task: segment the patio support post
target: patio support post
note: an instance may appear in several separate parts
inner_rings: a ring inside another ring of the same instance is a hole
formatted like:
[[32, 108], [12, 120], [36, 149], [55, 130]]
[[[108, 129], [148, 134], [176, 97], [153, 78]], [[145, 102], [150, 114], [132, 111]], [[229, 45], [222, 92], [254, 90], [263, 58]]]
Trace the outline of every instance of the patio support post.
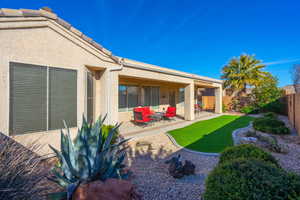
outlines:
[[[107, 113], [107, 117], [105, 123], [107, 124], [111, 124], [113, 125], [118, 122], [118, 83], [119, 85], [118, 77], [118, 73], [117, 71], [113, 71], [105, 70], [102, 75], [101, 80], [101, 92], [95, 94], [99, 97], [95, 99], [100, 100], [100, 105], [98, 104], [101, 108], [100, 110], [101, 110], [100, 114], [104, 117]], [[98, 116], [95, 117], [99, 117], [99, 114]]]
[[117, 123], [118, 121], [118, 91], [119, 81], [118, 72], [116, 71], [108, 71], [107, 86], [106, 84], [107, 94], [106, 100], [107, 114], [107, 121], [108, 123], [113, 125]]
[[111, 77], [111, 99], [109, 99], [110, 108], [111, 118], [111, 124], [115, 124], [115, 123], [119, 122], [119, 114], [118, 110], [119, 106], [119, 92], [118, 87], [119, 89], [119, 73], [116, 71], [112, 71], [111, 73], [110, 71]]
[[194, 83], [191, 83], [185, 87], [184, 99], [185, 104], [184, 105], [184, 116], [185, 120], [194, 120], [195, 116], [194, 115]]
[[222, 86], [220, 85], [219, 87], [215, 88], [215, 113], [222, 113]]

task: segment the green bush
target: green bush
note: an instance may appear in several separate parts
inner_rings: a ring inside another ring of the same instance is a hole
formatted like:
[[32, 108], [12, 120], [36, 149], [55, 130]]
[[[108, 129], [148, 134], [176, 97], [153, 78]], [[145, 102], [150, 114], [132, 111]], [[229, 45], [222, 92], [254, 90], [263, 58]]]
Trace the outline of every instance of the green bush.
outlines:
[[[102, 126], [103, 136], [103, 140], [106, 140], [107, 136], [108, 138], [109, 132], [116, 126], [112, 125], [104, 125]], [[117, 138], [119, 137], [119, 130], [116, 130], [116, 134], [114, 134], [112, 139], [111, 144], [113, 144], [117, 142]]]
[[223, 102], [222, 107], [222, 112], [224, 113], [228, 111], [228, 108], [227, 107]]
[[53, 167], [51, 180], [60, 186], [63, 192], [58, 193], [52, 193], [48, 194], [48, 199], [72, 199], [72, 195], [81, 183], [86, 184], [95, 181], [105, 181], [112, 178], [123, 179], [127, 178], [129, 174], [122, 168], [126, 167], [123, 163], [126, 155], [123, 145], [127, 140], [118, 141], [113, 144], [113, 136], [117, 134], [117, 130], [121, 124], [116, 124], [116, 127], [104, 125], [105, 117], [103, 118], [99, 117], [95, 123], [88, 123], [83, 116], [83, 122], [81, 127], [78, 131], [74, 141], [72, 139], [68, 130], [66, 133], [62, 130], [61, 132], [61, 140], [60, 151], [51, 146], [50, 146], [58, 160], [57, 165]]
[[268, 112], [264, 114], [264, 117], [272, 118], [273, 119], [277, 119], [277, 115], [273, 112]]
[[295, 199], [299, 197], [300, 193], [300, 180], [299, 176], [285, 172], [284, 170], [264, 161], [253, 159], [239, 159], [219, 165], [211, 172], [206, 180], [206, 189], [203, 197], [206, 200], [225, 200], [229, 199], [234, 200], [282, 200]]
[[247, 114], [255, 114], [259, 113], [259, 109], [254, 106], [250, 105], [246, 106], [245, 106], [240, 109], [240, 112]]
[[256, 159], [271, 163], [279, 167], [279, 165], [277, 161], [272, 155], [253, 145], [249, 144], [243, 144], [241, 145], [230, 147], [226, 149], [221, 153], [219, 163], [221, 164], [227, 162], [232, 161], [236, 159]]
[[258, 118], [253, 121], [253, 125], [254, 129], [260, 131], [268, 133], [277, 134], [289, 134], [290, 132], [290, 130], [286, 127], [284, 122], [281, 121], [271, 117], [260, 117], [262, 118]]
[[241, 108], [240, 112], [247, 114], [251, 113], [253, 110], [254, 109], [253, 106], [243, 106], [245, 107]]
[[266, 104], [261, 104], [260, 108], [260, 112], [273, 112], [279, 114], [286, 115], [286, 110], [285, 112], [286, 106], [280, 99], [278, 99], [274, 101]]

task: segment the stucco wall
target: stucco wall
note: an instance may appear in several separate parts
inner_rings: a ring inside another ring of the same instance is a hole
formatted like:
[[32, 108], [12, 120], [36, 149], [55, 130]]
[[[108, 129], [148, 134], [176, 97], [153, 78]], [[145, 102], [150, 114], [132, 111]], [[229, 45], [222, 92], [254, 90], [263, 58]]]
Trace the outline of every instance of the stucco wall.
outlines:
[[[148, 80], [159, 82], [158, 86], [164, 86], [161, 90], [162, 94], [166, 92], [165, 98], [161, 95], [161, 104], [159, 108], [161, 111], [168, 106], [168, 91], [172, 88], [176, 88], [176, 100], [178, 103], [178, 92], [180, 87], [186, 88], [185, 97], [187, 101], [184, 105], [177, 105], [178, 113], [185, 114], [186, 119], [192, 120], [194, 117], [194, 79], [180, 76], [189, 74], [181, 72], [177, 75], [172, 75], [156, 71], [151, 71], [151, 69], [159, 69], [171, 72], [176, 71], [143, 63], [131, 61], [135, 64], [144, 65], [141, 69], [127, 66], [125, 65], [121, 71], [121, 66], [114, 61], [106, 54], [91, 45], [76, 34], [65, 29], [53, 21], [42, 18], [19, 18], [9, 17], [8, 19], [0, 18], [0, 89], [1, 93], [0, 104], [0, 131], [8, 135], [9, 123], [9, 62], [16, 62], [77, 70], [77, 125], [81, 126], [82, 115], [86, 109], [86, 66], [97, 72], [99, 76], [95, 82], [95, 117], [108, 113], [110, 122], [124, 121], [123, 117], [129, 118], [126, 113], [122, 114], [118, 112], [118, 93], [119, 77], [124, 76], [136, 78], [142, 81]], [[23, 143], [39, 140], [44, 147], [43, 152], [49, 152], [48, 144], [58, 148], [60, 139], [59, 130], [43, 132], [33, 133], [13, 137], [17, 140]], [[72, 136], [75, 135], [76, 129], [72, 129]], [[212, 85], [218, 87], [219, 84], [213, 83]], [[166, 83], [178, 84], [171, 86]]]
[[[82, 115], [85, 111], [85, 93], [86, 79], [85, 75], [86, 65], [97, 67], [103, 69], [113, 67], [116, 65], [107, 61], [108, 58], [98, 53], [92, 48], [85, 46], [84, 42], [76, 40], [76, 36], [66, 35], [63, 30], [48, 22], [44, 22], [45, 27], [33, 28], [5, 29], [0, 29], [0, 92], [1, 90], [0, 107], [1, 112], [0, 119], [0, 131], [8, 135], [9, 123], [9, 61], [39, 65], [62, 68], [73, 69], [77, 70], [78, 77], [77, 81], [77, 125], [81, 124]], [[50, 144], [57, 146], [60, 138], [58, 129], [57, 131], [53, 131], [29, 134], [21, 136], [15, 136], [15, 138], [21, 142], [25, 142], [25, 138], [32, 140], [39, 139], [42, 144]]]

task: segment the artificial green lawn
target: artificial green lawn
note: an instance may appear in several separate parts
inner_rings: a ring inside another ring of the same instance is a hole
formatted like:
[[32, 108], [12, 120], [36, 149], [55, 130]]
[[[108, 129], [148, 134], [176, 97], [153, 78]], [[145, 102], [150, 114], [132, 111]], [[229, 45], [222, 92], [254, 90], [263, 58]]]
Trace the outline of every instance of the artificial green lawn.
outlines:
[[180, 145], [186, 148], [197, 151], [204, 152], [218, 153], [222, 151], [227, 147], [233, 145], [232, 133], [235, 129], [246, 127], [253, 118], [248, 116], [240, 116], [224, 115], [219, 117], [208, 120], [200, 121], [180, 129], [169, 131], [169, 133], [176, 141]]

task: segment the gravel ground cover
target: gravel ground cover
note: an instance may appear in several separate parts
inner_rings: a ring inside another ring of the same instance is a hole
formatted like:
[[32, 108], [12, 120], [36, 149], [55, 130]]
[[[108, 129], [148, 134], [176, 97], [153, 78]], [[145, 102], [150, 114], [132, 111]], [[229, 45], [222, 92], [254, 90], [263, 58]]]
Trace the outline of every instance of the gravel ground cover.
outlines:
[[[278, 119], [284, 122], [287, 127], [291, 130], [291, 134], [289, 135], [272, 135], [277, 138], [278, 142], [283, 145], [284, 145], [288, 152], [286, 154], [278, 153], [271, 152], [274, 157], [277, 158], [281, 166], [285, 169], [289, 171], [294, 172], [300, 175], [300, 137], [290, 123], [287, 117], [282, 115], [278, 115]], [[253, 117], [260, 117], [263, 115], [250, 115]], [[253, 131], [252, 127], [251, 130]]]
[[286, 154], [272, 153], [273, 156], [278, 159], [281, 166], [287, 170], [290, 171], [294, 172], [300, 175], [300, 143], [299, 136], [295, 135], [290, 135], [288, 136], [276, 136], [279, 142], [279, 143], [284, 144], [288, 151], [288, 153]]
[[[218, 161], [218, 157], [214, 156], [207, 156], [188, 152], [173, 145], [169, 138], [163, 133], [155, 135], [149, 136], [132, 140], [129, 144], [128, 163], [133, 173], [131, 181], [136, 184], [138, 192], [143, 195], [143, 199], [148, 200], [189, 200], [194, 200], [199, 199], [204, 189], [204, 181], [209, 172], [214, 168]], [[183, 160], [191, 160], [196, 166], [196, 174], [194, 175], [185, 177], [181, 179], [175, 179], [168, 174], [168, 166], [164, 162], [174, 156], [176, 156], [180, 154]]]
[[[143, 196], [142, 200], [199, 200], [205, 188], [204, 186], [205, 180], [208, 174], [216, 165], [218, 161], [218, 156], [208, 156], [185, 151], [185, 150], [174, 145], [164, 133], [160, 133], [155, 135], [151, 135], [139, 138], [133, 139], [129, 142], [128, 154], [128, 158], [127, 162], [133, 173], [130, 179], [137, 187], [137, 191]], [[300, 174], [300, 140], [298, 135], [289, 135], [287, 136], [275, 136], [278, 138], [279, 142], [286, 145], [289, 151], [287, 154], [272, 153], [279, 161], [282, 167], [288, 170]], [[168, 174], [168, 166], [164, 162], [174, 156], [176, 156], [180, 154], [183, 160], [187, 159], [193, 162], [196, 166], [196, 175], [185, 177], [181, 179], [175, 179]], [[280, 119], [286, 121], [285, 119], [280, 116]]]

